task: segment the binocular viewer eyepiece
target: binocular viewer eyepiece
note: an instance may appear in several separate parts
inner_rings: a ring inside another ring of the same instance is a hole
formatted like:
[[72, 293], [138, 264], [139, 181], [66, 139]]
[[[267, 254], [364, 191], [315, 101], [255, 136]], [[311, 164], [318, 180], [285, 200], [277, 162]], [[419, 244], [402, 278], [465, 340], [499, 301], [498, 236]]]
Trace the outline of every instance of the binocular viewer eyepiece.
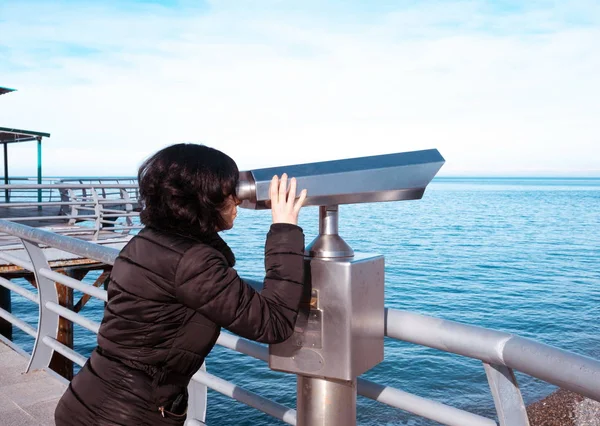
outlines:
[[236, 196], [242, 201], [240, 207], [250, 209], [269, 209], [269, 188], [272, 177], [284, 173], [296, 178], [298, 191], [306, 188], [308, 195], [303, 205], [333, 205], [421, 199], [427, 186], [443, 165], [445, 161], [437, 149], [416, 151], [355, 158], [267, 168], [241, 172]]

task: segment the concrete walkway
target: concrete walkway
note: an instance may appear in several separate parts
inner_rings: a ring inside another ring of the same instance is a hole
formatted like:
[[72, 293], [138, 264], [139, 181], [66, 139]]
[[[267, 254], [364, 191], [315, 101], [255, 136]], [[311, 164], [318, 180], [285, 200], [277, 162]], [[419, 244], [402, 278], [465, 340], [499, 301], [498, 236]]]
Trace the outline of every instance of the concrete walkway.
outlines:
[[27, 359], [0, 341], [0, 426], [27, 426], [54, 425], [53, 414], [57, 403], [67, 386], [57, 378], [44, 371], [37, 371], [26, 374], [24, 372], [27, 366]]

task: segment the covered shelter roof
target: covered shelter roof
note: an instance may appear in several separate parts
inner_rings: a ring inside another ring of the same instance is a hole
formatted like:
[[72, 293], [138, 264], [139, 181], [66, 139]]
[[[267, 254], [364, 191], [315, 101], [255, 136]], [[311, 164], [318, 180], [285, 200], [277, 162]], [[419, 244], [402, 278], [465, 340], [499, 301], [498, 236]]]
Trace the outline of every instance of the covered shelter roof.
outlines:
[[0, 95], [15, 91], [15, 89], [6, 88], [4, 87], [0, 87]]
[[[49, 133], [11, 128], [4, 127], [0, 127], [0, 143], [3, 147], [4, 161], [4, 184], [8, 185], [10, 181], [9, 175], [8, 144], [15, 143], [37, 141], [37, 177], [38, 183], [41, 183], [42, 175], [42, 138], [47, 137], [51, 137]], [[0, 95], [15, 91], [16, 90], [0, 86]], [[5, 202], [10, 202], [10, 194], [9, 189], [5, 189]], [[38, 190], [38, 201], [41, 202], [41, 192]]]
[[50, 134], [41, 132], [18, 129], [10, 128], [0, 127], [0, 143], [15, 143], [33, 141], [41, 139], [43, 137], [50, 137]]

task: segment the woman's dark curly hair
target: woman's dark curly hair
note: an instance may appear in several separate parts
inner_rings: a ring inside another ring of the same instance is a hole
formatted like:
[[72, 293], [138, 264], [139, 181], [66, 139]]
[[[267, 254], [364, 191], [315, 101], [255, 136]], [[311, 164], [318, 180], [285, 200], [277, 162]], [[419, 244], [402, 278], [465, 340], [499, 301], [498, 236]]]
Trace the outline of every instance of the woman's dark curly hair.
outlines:
[[187, 234], [209, 234], [223, 229], [227, 226], [220, 213], [227, 198], [231, 195], [235, 195], [239, 177], [239, 173], [236, 163], [227, 155], [215, 149], [202, 145], [182, 143], [169, 146], [159, 151], [145, 161], [139, 169], [138, 178], [142, 210], [140, 214], [141, 222], [147, 226], [163, 230]]

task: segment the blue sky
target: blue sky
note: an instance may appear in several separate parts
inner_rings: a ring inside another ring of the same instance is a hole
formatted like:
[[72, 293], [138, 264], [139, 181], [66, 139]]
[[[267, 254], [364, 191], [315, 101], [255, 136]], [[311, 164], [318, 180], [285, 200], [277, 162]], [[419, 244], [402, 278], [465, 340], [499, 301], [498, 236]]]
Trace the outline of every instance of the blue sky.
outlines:
[[[541, 175], [600, 176], [600, 4], [596, 1], [551, 2], [547, 1], [264, 1], [236, 0], [214, 1], [55, 1], [3, 0], [0, 4], [0, 85], [19, 89], [0, 98], [0, 126], [51, 132], [43, 153], [46, 175], [133, 175], [143, 158], [167, 144], [184, 141], [203, 143], [227, 151], [243, 169], [432, 148], [438, 148], [447, 160], [441, 175]], [[34, 146], [11, 146], [11, 173], [34, 174]]]

